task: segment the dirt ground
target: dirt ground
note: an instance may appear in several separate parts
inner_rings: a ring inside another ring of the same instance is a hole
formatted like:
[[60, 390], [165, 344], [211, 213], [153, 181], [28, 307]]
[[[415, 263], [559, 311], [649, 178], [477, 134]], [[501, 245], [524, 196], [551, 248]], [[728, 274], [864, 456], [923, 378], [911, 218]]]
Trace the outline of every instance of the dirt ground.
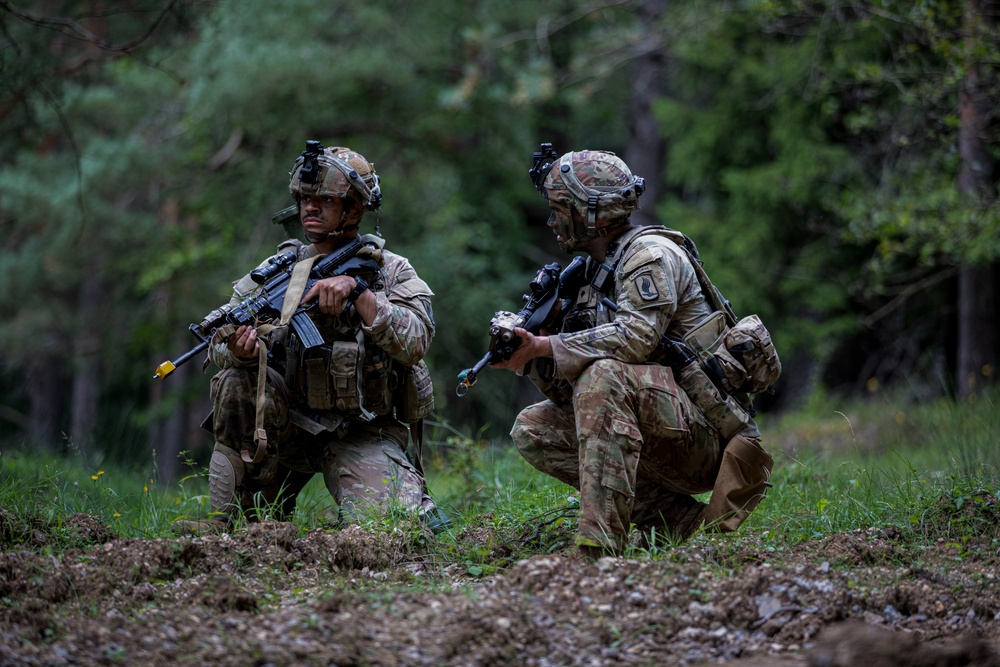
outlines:
[[[91, 544], [45, 556], [45, 534], [37, 534], [32, 548], [0, 554], [0, 665], [499, 665], [556, 666], [699, 664], [847, 666], [1000, 665], [1000, 593], [996, 534], [962, 545], [939, 542], [923, 547], [904, 547], [894, 530], [838, 534], [789, 548], [775, 548], [761, 535], [700, 536], [657, 559], [606, 559], [588, 563], [571, 550], [533, 557], [494, 568], [443, 563], [441, 546], [416, 543], [402, 535], [370, 534], [357, 527], [299, 534], [291, 523], [259, 523], [232, 534], [160, 540], [119, 539], [92, 517], [75, 515], [66, 524]], [[468, 528], [454, 538], [483, 545], [484, 562], [502, 563], [509, 552], [501, 536]]]

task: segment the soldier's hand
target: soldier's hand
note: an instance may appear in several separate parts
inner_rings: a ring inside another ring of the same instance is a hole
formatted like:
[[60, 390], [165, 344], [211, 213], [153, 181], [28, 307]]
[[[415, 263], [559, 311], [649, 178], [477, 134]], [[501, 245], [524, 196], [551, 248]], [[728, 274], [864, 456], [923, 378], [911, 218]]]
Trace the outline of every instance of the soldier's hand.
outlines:
[[521, 339], [521, 343], [513, 353], [510, 359], [495, 364], [491, 364], [491, 368], [512, 370], [521, 375], [526, 364], [534, 358], [553, 355], [549, 336], [535, 336], [523, 328], [517, 327], [512, 331]]
[[342, 275], [325, 278], [317, 281], [303, 297], [301, 304], [304, 304], [315, 298], [320, 312], [325, 314], [340, 315], [344, 310], [347, 298], [357, 283], [352, 276]]
[[247, 325], [242, 325], [227, 339], [227, 347], [237, 358], [244, 359], [257, 359], [259, 352], [257, 337], [257, 332], [254, 328]]
[[547, 319], [541, 326], [539, 331], [540, 335], [546, 336], [552, 333], [559, 333], [549, 330], [553, 323], [557, 322], [562, 310], [562, 299], [557, 299], [554, 304], [552, 309]]

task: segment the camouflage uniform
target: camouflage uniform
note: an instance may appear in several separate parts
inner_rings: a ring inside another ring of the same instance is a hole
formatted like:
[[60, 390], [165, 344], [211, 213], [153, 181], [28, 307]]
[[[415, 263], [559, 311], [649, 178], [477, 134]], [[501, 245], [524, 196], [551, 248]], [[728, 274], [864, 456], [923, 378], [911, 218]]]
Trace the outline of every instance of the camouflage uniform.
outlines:
[[[581, 511], [577, 544], [620, 554], [632, 523], [646, 532], [653, 528], [685, 536], [699, 526], [705, 506], [691, 496], [712, 490], [722, 459], [724, 440], [678, 384], [672, 369], [655, 357], [657, 344], [665, 333], [679, 340], [714, 310], [706, 300], [693, 265], [684, 250], [668, 238], [640, 227], [627, 231], [609, 247], [605, 264], [614, 269], [600, 291], [592, 283], [582, 288], [558, 335], [549, 336], [554, 356], [534, 360], [529, 375], [549, 399], [521, 411], [510, 433], [521, 455], [536, 468], [581, 490]], [[597, 275], [598, 263], [588, 258], [587, 278]], [[759, 436], [751, 419], [742, 432], [752, 438]], [[614, 313], [600, 302], [606, 296], [619, 306]]]
[[[425, 370], [422, 360], [433, 337], [435, 328], [431, 306], [432, 291], [403, 257], [381, 249], [382, 270], [368, 281], [377, 303], [377, 315], [371, 326], [364, 325], [353, 309], [341, 316], [325, 315], [314, 308], [308, 312], [325, 340], [322, 363], [317, 376], [296, 358], [296, 340], [287, 327], [274, 330], [266, 341], [277, 360], [267, 368], [265, 422], [268, 444], [266, 456], [256, 464], [243, 461], [240, 450], [254, 451], [253, 438], [255, 426], [258, 362], [237, 358], [222, 341], [210, 348], [209, 359], [222, 369], [212, 380], [213, 415], [210, 423], [216, 437], [210, 479], [212, 510], [230, 514], [235, 507], [251, 512], [259, 503], [281, 499], [280, 509], [291, 512], [297, 494], [315, 473], [321, 473], [345, 520], [350, 520], [372, 508], [380, 511], [393, 501], [410, 510], [429, 502], [422, 475], [405, 455], [409, 429], [394, 413], [406, 368], [414, 365]], [[247, 276], [234, 284], [233, 305], [247, 297], [257, 285]], [[300, 260], [318, 254], [314, 246], [290, 241], [279, 247], [279, 254], [295, 247]], [[380, 242], [377, 237], [363, 236], [362, 242]]]

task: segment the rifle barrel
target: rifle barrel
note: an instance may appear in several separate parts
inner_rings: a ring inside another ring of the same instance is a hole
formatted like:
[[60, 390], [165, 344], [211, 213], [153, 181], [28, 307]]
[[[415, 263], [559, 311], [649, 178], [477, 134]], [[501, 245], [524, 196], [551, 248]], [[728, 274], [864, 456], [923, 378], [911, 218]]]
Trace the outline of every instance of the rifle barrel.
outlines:
[[154, 373], [153, 379], [163, 379], [169, 375], [180, 366], [197, 354], [207, 349], [210, 341], [204, 341], [173, 361], [166, 361], [160, 364], [156, 369]]

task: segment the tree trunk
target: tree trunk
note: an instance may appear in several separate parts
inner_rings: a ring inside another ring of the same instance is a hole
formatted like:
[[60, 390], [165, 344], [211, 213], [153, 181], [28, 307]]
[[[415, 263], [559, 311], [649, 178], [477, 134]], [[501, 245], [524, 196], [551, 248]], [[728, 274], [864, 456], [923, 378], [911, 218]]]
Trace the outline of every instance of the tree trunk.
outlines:
[[[204, 453], [213, 447], [213, 437], [200, 427], [202, 422], [212, 409], [207, 378], [201, 371], [204, 356], [199, 355], [177, 369], [167, 379], [151, 381], [149, 403], [151, 411], [157, 412], [160, 404], [165, 401], [175, 404], [168, 415], [150, 421], [147, 430], [147, 444], [157, 470], [157, 483], [168, 483], [177, 479], [181, 473], [180, 451], [188, 452], [188, 458], [195, 460], [207, 459]], [[177, 356], [188, 349], [193, 343], [193, 338], [178, 330], [170, 345], [170, 354]], [[205, 385], [196, 393], [197, 399], [192, 401], [186, 399], [176, 400], [176, 396], [191, 396], [190, 384]], [[152, 297], [163, 305], [166, 301], [166, 290], [161, 287]], [[165, 357], [158, 357], [150, 360], [149, 369], [155, 368]]]
[[[184, 438], [186, 415], [183, 404], [179, 404], [167, 415], [161, 418], [151, 420], [147, 428], [147, 443], [157, 471], [157, 482], [169, 482], [176, 478], [179, 467], [177, 456]], [[192, 366], [200, 363], [199, 359], [193, 359], [179, 368], [166, 378], [153, 380], [150, 385], [149, 403], [151, 411], [158, 412], [160, 404], [169, 400], [169, 394], [178, 392], [183, 386], [188, 372]], [[191, 338], [182, 334], [178, 331], [171, 338], [170, 351], [150, 361], [149, 368], [154, 368], [162, 362], [168, 354], [174, 357], [185, 350], [184, 345], [190, 345]], [[161, 286], [154, 291], [152, 299], [157, 305], [156, 310], [165, 311], [169, 298], [166, 288]]]
[[632, 65], [632, 93], [629, 128], [629, 140], [626, 149], [625, 160], [634, 174], [645, 179], [646, 189], [640, 200], [642, 208], [631, 215], [633, 221], [645, 225], [658, 223], [655, 208], [662, 190], [662, 180], [665, 156], [665, 142], [661, 137], [658, 123], [653, 110], [653, 104], [665, 91], [665, 65], [669, 57], [658, 31], [660, 21], [668, 5], [668, 0], [644, 0], [638, 12], [646, 33], [639, 47], [640, 53]]
[[87, 269], [80, 286], [78, 309], [79, 316], [79, 327], [74, 339], [74, 347], [70, 436], [75, 445], [85, 451], [91, 446], [98, 415], [100, 388], [100, 314], [101, 282], [99, 276], [99, 261], [94, 261]]
[[33, 361], [26, 374], [26, 385], [29, 399], [28, 432], [29, 444], [45, 451], [55, 451], [59, 436], [64, 377], [62, 371], [65, 364], [65, 360], [50, 356], [41, 356]]
[[[956, 371], [956, 388], [958, 395], [964, 397], [975, 392], [981, 383], [989, 379], [991, 369], [996, 367], [996, 354], [998, 337], [995, 310], [995, 271], [989, 266], [962, 266], [959, 283], [959, 312]], [[957, 184], [960, 193], [976, 202], [986, 203], [995, 196], [996, 176], [996, 165], [989, 151], [987, 140], [992, 103], [987, 94], [991, 87], [980, 82], [981, 68], [978, 62], [970, 62], [960, 92], [960, 112], [959, 147], [961, 163]], [[988, 0], [967, 0], [965, 17], [966, 39], [970, 47], [976, 39], [975, 33], [979, 25], [993, 20], [993, 13], [983, 10], [997, 4]]]
[[958, 339], [957, 362], [957, 392], [963, 397], [976, 392], [979, 386], [990, 379], [992, 369], [996, 364], [995, 353], [997, 340], [995, 310], [996, 299], [995, 284], [995, 273], [992, 267], [963, 267], [959, 277]]

